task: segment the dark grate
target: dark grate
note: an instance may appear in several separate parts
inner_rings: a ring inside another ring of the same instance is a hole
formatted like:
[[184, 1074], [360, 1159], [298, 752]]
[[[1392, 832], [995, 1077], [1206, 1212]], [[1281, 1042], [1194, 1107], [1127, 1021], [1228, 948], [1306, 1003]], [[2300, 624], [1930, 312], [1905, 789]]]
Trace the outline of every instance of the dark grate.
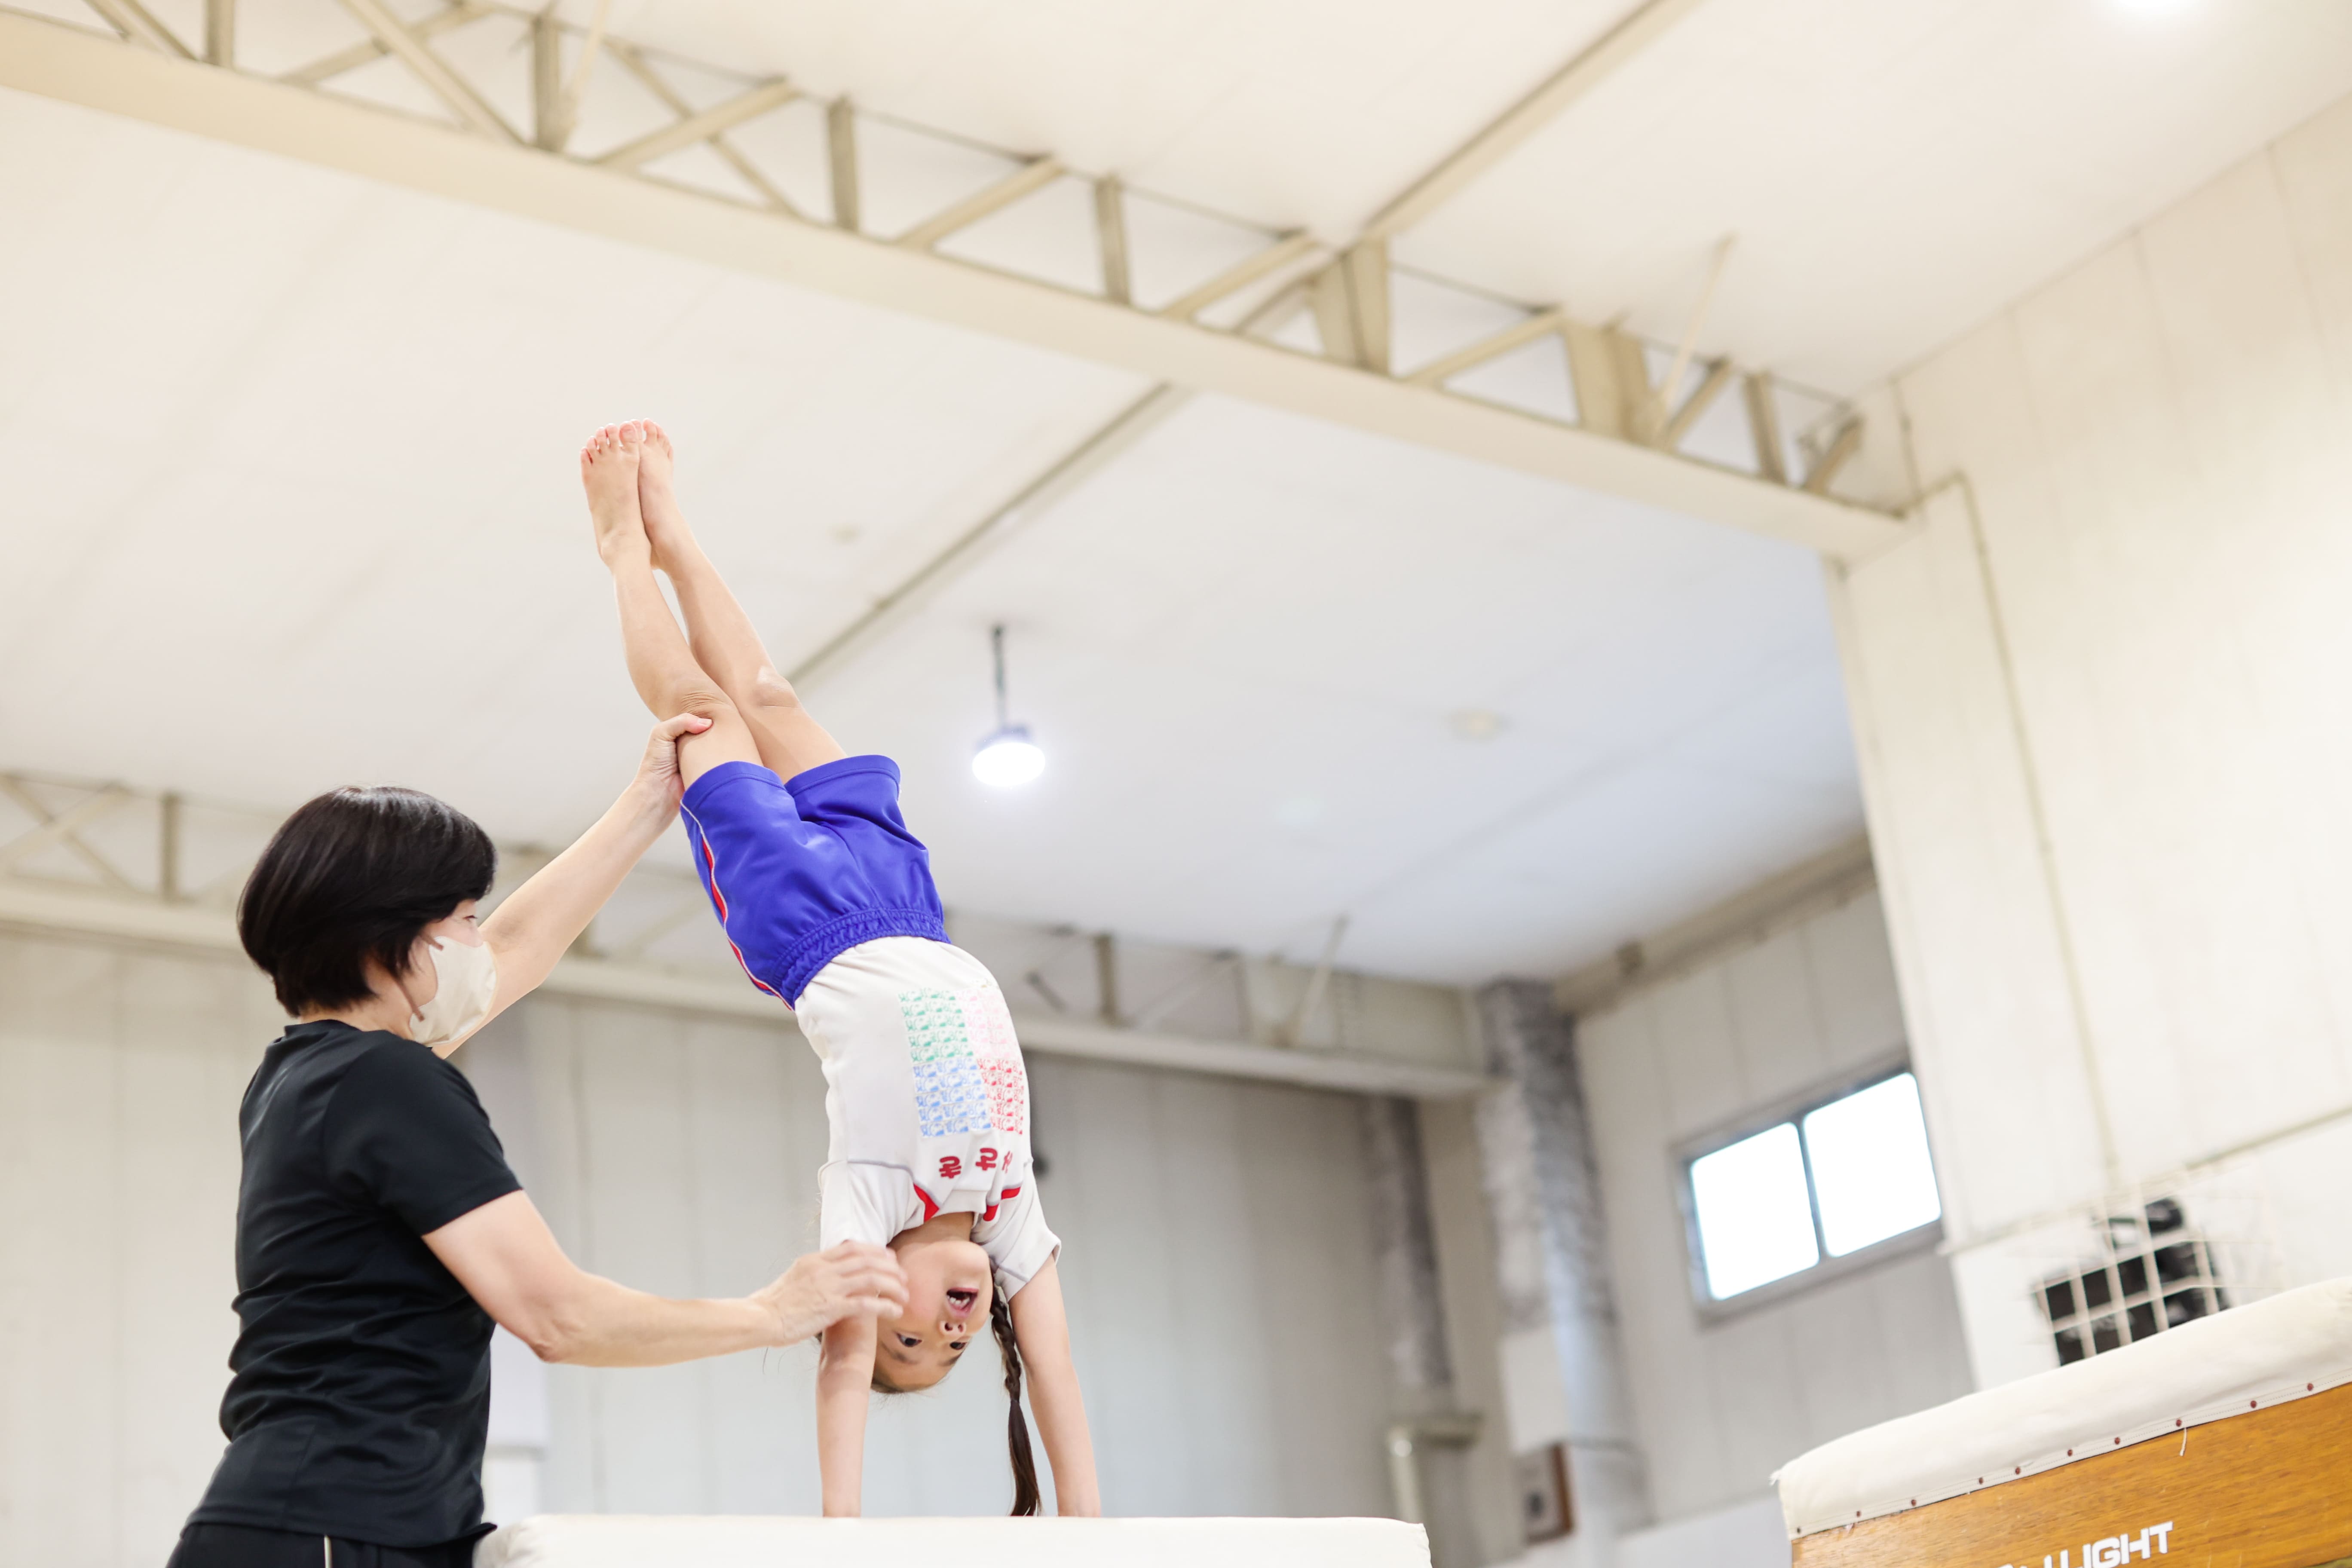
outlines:
[[2169, 1197], [2149, 1201], [2134, 1213], [2107, 1216], [2103, 1223], [2104, 1251], [2064, 1273], [2046, 1278], [2037, 1291], [2038, 1302], [2048, 1320], [2062, 1365], [2112, 1350], [2228, 1308], [2228, 1297], [2216, 1276], [2210, 1242], [2189, 1226], [2180, 1202]]

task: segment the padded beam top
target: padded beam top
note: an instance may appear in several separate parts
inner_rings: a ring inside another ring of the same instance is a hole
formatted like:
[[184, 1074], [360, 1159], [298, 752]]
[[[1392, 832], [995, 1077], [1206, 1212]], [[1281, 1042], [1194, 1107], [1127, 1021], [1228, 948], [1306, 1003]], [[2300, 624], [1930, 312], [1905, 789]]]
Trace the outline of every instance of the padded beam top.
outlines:
[[1847, 1436], [1791, 1460], [1774, 1477], [1791, 1538], [1935, 1502], [2210, 1422], [2352, 1382], [2352, 1278], [2306, 1287], [2159, 1332], [2145, 1341]]
[[1377, 1519], [888, 1519], [831, 1521], [804, 1517], [538, 1516], [496, 1531], [478, 1550], [476, 1568], [852, 1568], [951, 1563], [959, 1568], [1430, 1568], [1429, 1548], [1422, 1526]]

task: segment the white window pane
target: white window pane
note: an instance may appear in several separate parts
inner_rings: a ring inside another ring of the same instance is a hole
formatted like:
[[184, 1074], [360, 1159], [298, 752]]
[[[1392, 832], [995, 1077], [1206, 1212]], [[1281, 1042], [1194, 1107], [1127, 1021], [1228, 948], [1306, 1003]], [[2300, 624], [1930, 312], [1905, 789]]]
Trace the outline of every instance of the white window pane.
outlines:
[[1916, 1080], [1906, 1072], [1813, 1111], [1804, 1119], [1803, 1132], [1817, 1193], [1823, 1240], [1831, 1256], [1842, 1256], [1939, 1218], [1940, 1208]]
[[1797, 1131], [1793, 1123], [1784, 1123], [1698, 1159], [1689, 1168], [1709, 1293], [1723, 1300], [1807, 1268], [1819, 1260]]

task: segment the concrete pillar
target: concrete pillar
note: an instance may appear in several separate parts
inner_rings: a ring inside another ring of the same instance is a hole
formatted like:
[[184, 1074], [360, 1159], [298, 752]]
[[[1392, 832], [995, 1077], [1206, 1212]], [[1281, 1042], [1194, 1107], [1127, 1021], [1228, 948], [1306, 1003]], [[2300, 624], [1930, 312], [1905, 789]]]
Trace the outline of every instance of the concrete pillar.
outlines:
[[1368, 1097], [1361, 1102], [1367, 1162], [1373, 1177], [1369, 1196], [1378, 1263], [1382, 1315], [1393, 1382], [1412, 1415], [1442, 1411], [1451, 1398], [1454, 1380], [1440, 1288], [1416, 1105], [1409, 1099]]
[[1461, 1410], [1449, 1341], [1417, 1103], [1408, 1099], [1369, 1097], [1360, 1101], [1381, 1321], [1387, 1339], [1393, 1425], [1385, 1436], [1397, 1515], [1427, 1526], [1435, 1568], [1470, 1568], [1482, 1561], [1463, 1461], [1464, 1452], [1477, 1437], [1482, 1417]]
[[1549, 984], [1503, 980], [1478, 993], [1478, 1010], [1491, 1069], [1505, 1084], [1478, 1105], [1477, 1124], [1487, 1197], [1496, 1232], [1497, 1283], [1504, 1321], [1503, 1375], [1513, 1451], [1523, 1455], [1561, 1442], [1568, 1451], [1575, 1561], [1601, 1566], [1613, 1561], [1615, 1538], [1651, 1521], [1646, 1479], [1633, 1426], [1590, 1129], [1570, 1024], [1558, 1010]]

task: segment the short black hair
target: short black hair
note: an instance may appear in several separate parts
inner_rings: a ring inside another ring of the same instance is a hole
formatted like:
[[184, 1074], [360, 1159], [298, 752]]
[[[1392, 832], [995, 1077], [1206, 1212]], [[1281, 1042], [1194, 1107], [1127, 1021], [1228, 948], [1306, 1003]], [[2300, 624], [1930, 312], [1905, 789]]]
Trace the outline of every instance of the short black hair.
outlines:
[[244, 951], [272, 978], [277, 998], [289, 1014], [346, 1006], [371, 995], [363, 962], [371, 957], [395, 977], [407, 973], [415, 942], [425, 927], [449, 915], [464, 901], [486, 897], [495, 878], [497, 856], [489, 837], [471, 819], [432, 795], [394, 786], [352, 786], [318, 796], [296, 810], [276, 832], [245, 884], [236, 912]]

